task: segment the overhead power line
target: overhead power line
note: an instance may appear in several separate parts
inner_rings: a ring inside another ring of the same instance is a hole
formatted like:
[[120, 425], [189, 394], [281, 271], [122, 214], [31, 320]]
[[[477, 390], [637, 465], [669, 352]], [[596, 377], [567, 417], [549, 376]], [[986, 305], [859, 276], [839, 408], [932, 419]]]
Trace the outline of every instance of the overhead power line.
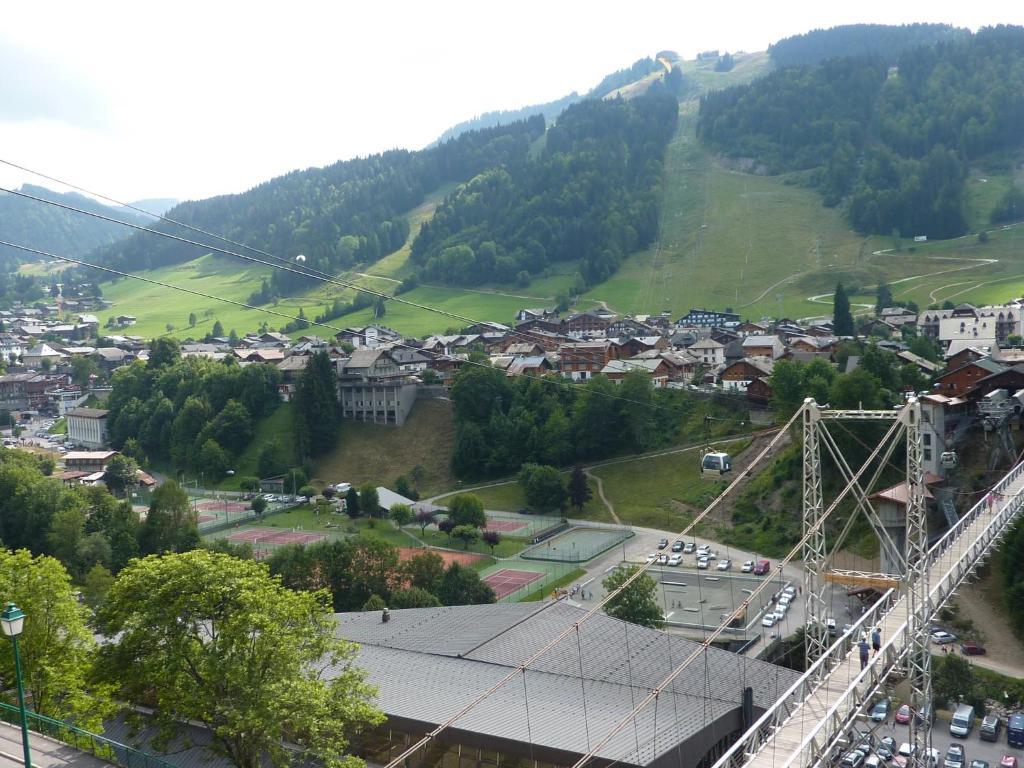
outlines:
[[[99, 197], [164, 221], [213, 238], [260, 254], [281, 263], [273, 263], [257, 258], [133, 223], [57, 201], [51, 200], [21, 191], [0, 187], [1, 191], [37, 202], [124, 226], [137, 231], [171, 239], [183, 243], [299, 275], [371, 295], [383, 301], [390, 301], [424, 311], [436, 313], [459, 321], [469, 326], [485, 322], [455, 313], [388, 294], [350, 282], [311, 267], [295, 267], [296, 262], [269, 253], [265, 251], [188, 224], [147, 212], [129, 204], [120, 203], [111, 198], [62, 181], [46, 174], [38, 173], [41, 177]], [[538, 343], [534, 337], [511, 328], [509, 334], [533, 343]], [[637, 370], [647, 370], [642, 364], [621, 359], [619, 363]], [[33, 173], [37, 172], [1, 159], [0, 162]]]

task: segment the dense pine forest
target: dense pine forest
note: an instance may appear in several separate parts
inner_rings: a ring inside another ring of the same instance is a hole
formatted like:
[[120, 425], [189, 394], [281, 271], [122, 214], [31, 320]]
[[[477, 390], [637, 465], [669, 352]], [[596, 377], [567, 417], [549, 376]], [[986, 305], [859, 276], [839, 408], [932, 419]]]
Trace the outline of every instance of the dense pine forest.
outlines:
[[708, 145], [728, 155], [753, 159], [768, 173], [802, 172], [796, 177], [819, 188], [826, 206], [844, 204], [852, 226], [865, 233], [950, 237], [966, 233], [965, 182], [968, 165], [994, 152], [1019, 148], [1024, 141], [1024, 27], [1000, 27], [981, 29], [977, 34], [905, 50], [891, 68], [881, 56], [832, 59], [817, 64], [784, 68], [748, 85], [710, 93], [701, 100], [698, 136]]
[[462, 285], [519, 280], [524, 283], [553, 263], [578, 260], [583, 285], [597, 284], [612, 274], [627, 254], [650, 243], [657, 233], [664, 151], [675, 129], [678, 102], [663, 85], [634, 100], [585, 100], [568, 108], [547, 134], [545, 148], [536, 158], [488, 171], [452, 193], [423, 227], [413, 244], [411, 257], [425, 280]]
[[[167, 216], [278, 255], [306, 254], [306, 267], [334, 273], [357, 263], [374, 261], [400, 247], [410, 234], [403, 213], [421, 202], [425, 194], [448, 182], [466, 180], [489, 168], [523, 161], [530, 145], [545, 129], [540, 116], [505, 126], [467, 133], [423, 152], [397, 150], [319, 168], [296, 171], [262, 184], [246, 192], [177, 205]], [[190, 260], [203, 254], [201, 248], [139, 234], [100, 252], [98, 258], [101, 263], [134, 270], [158, 267]], [[274, 294], [286, 295], [308, 287], [313, 281], [298, 274], [275, 270], [271, 287]], [[177, 230], [173, 225], [159, 224], [155, 228], [164, 231]], [[211, 240], [211, 244], [220, 247], [224, 244]], [[203, 235], [192, 238], [204, 242]]]
[[970, 35], [968, 31], [943, 24], [917, 23], [897, 26], [878, 24], [855, 24], [815, 30], [785, 38], [769, 46], [768, 51], [774, 64], [780, 68], [813, 64], [832, 58], [872, 56], [880, 58], [890, 64], [895, 64], [903, 50]]

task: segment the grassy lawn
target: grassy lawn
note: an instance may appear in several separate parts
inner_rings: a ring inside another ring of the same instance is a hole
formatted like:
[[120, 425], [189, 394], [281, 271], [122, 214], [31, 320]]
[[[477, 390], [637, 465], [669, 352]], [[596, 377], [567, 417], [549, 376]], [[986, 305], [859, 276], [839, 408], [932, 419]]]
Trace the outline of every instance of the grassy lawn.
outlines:
[[[700, 454], [695, 450], [671, 455], [627, 461], [591, 470], [592, 474], [602, 479], [605, 493], [623, 523], [674, 530], [680, 530], [693, 517], [680, 511], [673, 501], [681, 502], [689, 506], [703, 508], [724, 488], [726, 481], [701, 478], [699, 466]], [[734, 455], [739, 453], [746, 441], [726, 444]]]
[[[167, 323], [174, 327], [173, 336], [180, 338], [201, 338], [211, 330], [215, 321], [220, 320], [226, 333], [233, 328], [240, 334], [256, 329], [264, 320], [274, 327], [281, 327], [288, 320], [264, 312], [249, 310], [219, 301], [186, 294], [176, 290], [131, 279], [121, 279], [117, 283], [103, 283], [104, 297], [114, 303], [106, 315], [135, 315], [139, 322], [124, 332], [149, 338], [167, 334]], [[218, 297], [245, 302], [253, 291], [258, 289], [262, 278], [269, 276], [271, 269], [227, 256], [214, 256], [209, 254], [189, 262], [137, 273], [144, 277]], [[267, 308], [291, 316], [296, 315], [301, 306], [308, 315], [321, 311], [321, 303], [298, 297], [281, 300], [278, 306]], [[193, 311], [199, 318], [195, 328], [188, 328], [188, 314]]]
[[[491, 486], [475, 490], [469, 492], [479, 497], [486, 509], [504, 511], [517, 512], [521, 509], [529, 509], [522, 486], [517, 482], [511, 482], [506, 484]], [[610, 523], [614, 522], [597, 495], [596, 484], [592, 481], [587, 481], [592, 493], [592, 499], [585, 504], [581, 514], [577, 513], [575, 508], [568, 508], [565, 513], [567, 517], [572, 518], [576, 517], [584, 519]], [[435, 500], [438, 504], [443, 506], [450, 495]], [[562, 472], [567, 476], [569, 472]], [[557, 513], [545, 513], [555, 515]]]
[[[456, 550], [474, 552], [490, 556], [492, 552], [490, 547], [482, 541], [478, 541], [470, 545], [467, 551], [462, 541], [453, 538], [450, 541], [447, 535], [442, 532], [429, 529], [421, 536], [418, 526], [411, 526], [407, 529], [424, 542], [431, 546]], [[528, 543], [520, 539], [513, 539], [502, 536], [501, 542], [494, 548], [493, 556], [501, 558], [510, 557], [519, 553]]]
[[64, 418], [58, 418], [48, 430], [48, 434], [67, 434], [68, 429], [66, 419]]
[[319, 458], [316, 463], [316, 479], [325, 484], [348, 482], [358, 486], [366, 482], [392, 487], [399, 476], [410, 473], [416, 465], [422, 466], [424, 473], [419, 490], [425, 496], [453, 486], [455, 481], [449, 470], [454, 437], [450, 402], [438, 400], [418, 400], [403, 427], [349, 422], [343, 424], [338, 446], [334, 451]]

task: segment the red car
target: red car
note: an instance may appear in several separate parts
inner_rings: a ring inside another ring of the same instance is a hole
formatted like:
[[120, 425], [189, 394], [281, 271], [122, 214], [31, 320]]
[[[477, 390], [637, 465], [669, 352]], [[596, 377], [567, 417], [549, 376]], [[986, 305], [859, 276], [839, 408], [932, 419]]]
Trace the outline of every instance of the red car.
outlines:
[[1000, 761], [1001, 768], [1018, 768], [1019, 764], [1017, 756], [1007, 755], [1003, 755]]
[[986, 649], [980, 644], [972, 642], [965, 642], [960, 646], [962, 654], [967, 655], [983, 655], [986, 653]]
[[898, 709], [894, 717], [896, 723], [903, 724], [909, 723], [911, 718], [911, 708], [909, 704], [903, 704]]

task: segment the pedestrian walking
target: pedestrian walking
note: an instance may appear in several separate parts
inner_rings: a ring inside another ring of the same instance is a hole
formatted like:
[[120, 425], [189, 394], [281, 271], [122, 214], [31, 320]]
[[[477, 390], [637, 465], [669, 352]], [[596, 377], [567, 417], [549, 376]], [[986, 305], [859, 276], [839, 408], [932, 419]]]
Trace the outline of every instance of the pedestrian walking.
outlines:
[[866, 637], [863, 633], [858, 645], [860, 662], [860, 669], [862, 670], [866, 668], [869, 660], [869, 654], [870, 648]]
[[880, 627], [876, 627], [872, 632], [871, 637], [871, 643], [873, 651], [873, 655], [877, 654], [880, 650], [881, 644], [881, 632]]

